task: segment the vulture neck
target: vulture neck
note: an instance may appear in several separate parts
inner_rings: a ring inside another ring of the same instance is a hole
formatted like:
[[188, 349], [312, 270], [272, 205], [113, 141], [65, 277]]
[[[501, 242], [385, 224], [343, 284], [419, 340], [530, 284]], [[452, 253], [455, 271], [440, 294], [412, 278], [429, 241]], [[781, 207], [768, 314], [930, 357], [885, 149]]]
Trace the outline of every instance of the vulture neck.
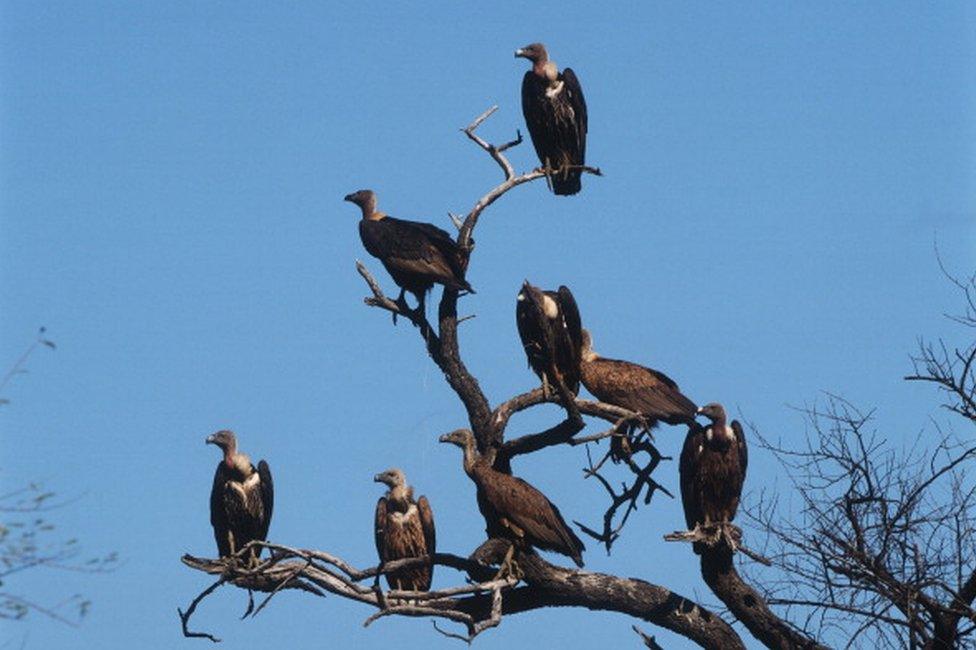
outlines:
[[388, 502], [395, 506], [395, 509], [404, 512], [408, 509], [412, 499], [412, 487], [405, 485], [397, 485], [388, 492]]
[[367, 207], [363, 207], [363, 220], [374, 221], [379, 221], [387, 216], [385, 213], [371, 209]]
[[250, 476], [252, 467], [249, 457], [245, 454], [236, 452], [236, 447], [228, 449], [225, 453], [224, 462], [229, 469], [237, 471], [246, 478]]
[[558, 77], [558, 68], [554, 62], [547, 59], [543, 59], [534, 63], [533, 68], [533, 72], [539, 77], [551, 83], [556, 81]]
[[582, 352], [581, 357], [582, 361], [587, 363], [595, 361], [600, 358], [598, 354], [589, 348], [585, 348]]
[[731, 442], [734, 438], [734, 434], [727, 424], [726, 417], [720, 417], [712, 422], [706, 435], [710, 442], [718, 443], [723, 445]]
[[474, 440], [470, 440], [463, 448], [463, 466], [465, 471], [468, 476], [473, 478], [479, 459], [476, 452]]

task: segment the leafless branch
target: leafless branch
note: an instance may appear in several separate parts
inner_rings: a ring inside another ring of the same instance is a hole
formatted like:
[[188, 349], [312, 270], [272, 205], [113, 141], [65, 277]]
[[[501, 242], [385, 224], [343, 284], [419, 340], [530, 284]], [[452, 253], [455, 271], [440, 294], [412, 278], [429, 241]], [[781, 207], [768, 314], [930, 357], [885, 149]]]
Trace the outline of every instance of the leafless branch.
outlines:
[[195, 597], [185, 612], [181, 609], [177, 608], [178, 614], [181, 620], [183, 636], [189, 638], [206, 638], [215, 643], [220, 643], [220, 639], [208, 633], [190, 631], [188, 627], [189, 620], [195, 611], [200, 602], [225, 583], [225, 579], [222, 577], [205, 589]]
[[251, 542], [241, 553], [254, 546], [271, 549], [272, 555], [253, 568], [236, 558], [213, 560], [184, 556], [182, 561], [190, 567], [221, 578], [198, 596], [185, 613], [180, 611], [183, 627], [188, 634], [213, 639], [212, 635], [190, 632], [187, 627], [195, 607], [219, 586], [226, 583], [245, 589], [268, 592], [280, 589], [283, 580], [304, 582], [321, 590], [374, 607], [378, 610], [366, 619], [365, 625], [385, 616], [434, 617], [461, 623], [467, 630], [466, 641], [500, 623], [503, 613], [512, 614], [550, 606], [577, 606], [621, 612], [665, 627], [707, 646], [742, 648], [741, 640], [728, 625], [696, 604], [660, 587], [642, 581], [553, 566], [532, 553], [520, 553], [518, 560], [526, 586], [517, 587], [515, 578], [499, 580], [488, 578], [480, 582], [427, 592], [376, 589], [358, 583], [369, 578], [419, 564], [438, 564], [482, 576], [495, 573], [482, 563], [454, 555], [438, 553], [431, 557], [409, 558], [362, 570], [327, 552], [299, 549], [271, 543]]
[[[489, 154], [502, 170], [505, 178], [503, 182], [499, 184], [478, 200], [466, 217], [460, 231], [458, 242], [462, 249], [469, 249], [472, 234], [482, 212], [489, 206], [511, 189], [522, 184], [547, 177], [545, 170], [537, 169], [518, 176], [503, 152], [523, 142], [521, 133], [517, 133], [517, 138], [500, 146], [496, 146], [482, 139], [476, 132], [480, 125], [499, 109], [497, 105], [491, 107], [478, 116], [466, 127], [462, 130], [468, 138]], [[600, 169], [588, 166], [577, 166], [585, 173], [602, 176]]]
[[[633, 482], [629, 485], [624, 481], [619, 492], [615, 491], [608, 480], [600, 473], [600, 469], [612, 453], [608, 450], [599, 463], [594, 464], [588, 450], [588, 467], [584, 469], [584, 476], [595, 478], [605, 490], [610, 499], [610, 504], [604, 514], [600, 532], [579, 522], [575, 522], [584, 533], [603, 544], [608, 554], [630, 516], [637, 508], [638, 500], [643, 496], [644, 505], [649, 505], [655, 492], [660, 491], [673, 499], [673, 494], [651, 476], [661, 461], [671, 459], [661, 455], [649, 439], [639, 438], [631, 442], [631, 455], [624, 461], [633, 476]], [[637, 464], [635, 457], [643, 451], [649, 458], [643, 466]], [[623, 512], [618, 521], [614, 521], [622, 507]]]

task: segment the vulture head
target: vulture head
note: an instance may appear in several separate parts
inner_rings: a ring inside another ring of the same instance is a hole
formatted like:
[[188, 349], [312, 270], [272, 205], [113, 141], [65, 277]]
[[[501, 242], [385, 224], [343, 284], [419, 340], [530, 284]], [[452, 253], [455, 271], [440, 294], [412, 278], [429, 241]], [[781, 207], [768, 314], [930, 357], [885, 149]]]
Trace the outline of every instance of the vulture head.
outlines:
[[533, 286], [526, 279], [517, 297], [517, 301], [522, 302], [530, 299], [541, 308], [546, 318], [550, 320], [555, 320], [559, 315], [559, 308], [555, 300], [537, 287]]
[[400, 469], [393, 468], [375, 475], [373, 480], [376, 482], [385, 484], [391, 489], [404, 486], [406, 484], [405, 475]]
[[533, 43], [515, 51], [515, 57], [527, 58], [535, 64], [549, 60], [545, 46], [541, 43]]
[[233, 453], [236, 449], [237, 443], [235, 434], [229, 430], [221, 430], [205, 438], [206, 444], [214, 444], [224, 451], [225, 453], [229, 452]]
[[363, 189], [346, 195], [343, 199], [360, 207], [364, 215], [369, 215], [376, 212], [376, 194], [371, 190], [367, 189]]
[[697, 414], [704, 416], [714, 423], [724, 423], [726, 420], [726, 415], [724, 407], [718, 403], [709, 403], [699, 408]]
[[703, 415], [713, 423], [706, 431], [706, 439], [710, 444], [717, 445], [719, 449], [725, 449], [731, 443], [735, 441], [736, 435], [733, 428], [727, 425], [726, 414], [724, 407], [718, 403], [710, 403], [698, 409], [697, 414]]
[[449, 443], [464, 449], [473, 448], [475, 444], [473, 433], [469, 430], [465, 429], [459, 429], [443, 435], [439, 438], [439, 442], [444, 443]]

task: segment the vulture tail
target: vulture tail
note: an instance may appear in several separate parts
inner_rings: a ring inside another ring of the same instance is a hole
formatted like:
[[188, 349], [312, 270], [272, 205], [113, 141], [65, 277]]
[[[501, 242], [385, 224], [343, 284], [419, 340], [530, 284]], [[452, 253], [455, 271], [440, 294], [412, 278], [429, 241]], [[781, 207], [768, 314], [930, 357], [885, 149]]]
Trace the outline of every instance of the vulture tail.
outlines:
[[571, 171], [564, 177], [557, 175], [551, 178], [552, 187], [554, 194], [567, 196], [577, 194], [581, 189], [580, 173], [577, 171]]

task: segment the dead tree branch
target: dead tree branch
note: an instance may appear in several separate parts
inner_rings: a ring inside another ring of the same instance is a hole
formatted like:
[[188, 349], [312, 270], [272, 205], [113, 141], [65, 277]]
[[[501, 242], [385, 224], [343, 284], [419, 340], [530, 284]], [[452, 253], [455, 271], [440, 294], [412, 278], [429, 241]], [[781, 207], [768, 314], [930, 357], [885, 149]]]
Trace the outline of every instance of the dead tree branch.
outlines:
[[[521, 133], [517, 132], [517, 138], [500, 146], [493, 145], [481, 138], [476, 132], [480, 125], [499, 109], [496, 105], [486, 110], [462, 130], [469, 139], [490, 155], [503, 171], [505, 180], [480, 198], [465, 218], [457, 241], [462, 248], [469, 251], [472, 233], [482, 212], [489, 206], [511, 189], [521, 184], [548, 177], [544, 169], [538, 169], [519, 175], [503, 153], [508, 149], [522, 143], [523, 139]], [[584, 165], [577, 167], [585, 173], [602, 176], [601, 169]]]
[[[651, 476], [661, 461], [670, 458], [663, 456], [649, 440], [643, 439], [632, 442], [632, 454], [624, 461], [634, 477], [632, 484], [622, 483], [620, 492], [615, 491], [608, 480], [600, 473], [600, 469], [612, 453], [608, 450], [601, 460], [595, 465], [587, 447], [588, 467], [583, 469], [586, 478], [594, 477], [607, 493], [610, 499], [610, 504], [604, 514], [602, 522], [602, 530], [598, 531], [579, 522], [574, 522], [586, 534], [601, 543], [609, 554], [613, 544], [619, 537], [631, 514], [637, 510], [639, 498], [643, 495], [644, 505], [649, 505], [655, 492], [660, 491], [673, 499], [673, 494]], [[635, 455], [641, 452], [647, 453], [649, 460], [641, 467], [635, 460]], [[615, 523], [618, 512], [623, 507], [623, 512], [619, 520]]]
[[[895, 453], [877, 433], [868, 430], [871, 417], [841, 398], [828, 395], [825, 409], [815, 405], [804, 411], [812, 431], [803, 450], [784, 450], [756, 433], [750, 438], [772, 453], [785, 468], [803, 502], [799, 516], [779, 513], [776, 501], [766, 501], [745, 513], [751, 526], [767, 535], [778, 574], [754, 582], [763, 585], [765, 600], [805, 616], [810, 631], [821, 634], [831, 629], [845, 629], [841, 621], [858, 620], [857, 648], [906, 643], [921, 648], [974, 647], [973, 638], [965, 639], [960, 623], [976, 620], [976, 570], [973, 566], [976, 513], [972, 508], [976, 485], [964, 470], [976, 457], [976, 449], [943, 435], [933, 451], [917, 443], [910, 452]], [[718, 581], [732, 566], [716, 555], [706, 579]]]
[[438, 564], [477, 574], [486, 572], [485, 565], [454, 555], [438, 553], [429, 558], [412, 558], [362, 570], [327, 552], [298, 549], [275, 544], [254, 542], [241, 552], [253, 545], [272, 549], [272, 555], [253, 568], [234, 560], [213, 560], [184, 556], [183, 563], [192, 568], [221, 578], [200, 594], [180, 616], [186, 635], [217, 640], [210, 634], [188, 631], [189, 620], [198, 605], [223, 583], [257, 591], [274, 590], [285, 579], [306, 582], [320, 590], [374, 607], [378, 610], [364, 620], [366, 625], [389, 615], [441, 618], [465, 625], [467, 641], [500, 622], [503, 614], [512, 614], [553, 606], [576, 606], [624, 613], [671, 630], [707, 647], [744, 648], [741, 640], [728, 624], [701, 606], [664, 588], [639, 580], [559, 567], [548, 563], [533, 553], [520, 553], [518, 559], [525, 585], [517, 587], [515, 579], [492, 580], [427, 592], [380, 590], [359, 583], [364, 580], [420, 563]]

